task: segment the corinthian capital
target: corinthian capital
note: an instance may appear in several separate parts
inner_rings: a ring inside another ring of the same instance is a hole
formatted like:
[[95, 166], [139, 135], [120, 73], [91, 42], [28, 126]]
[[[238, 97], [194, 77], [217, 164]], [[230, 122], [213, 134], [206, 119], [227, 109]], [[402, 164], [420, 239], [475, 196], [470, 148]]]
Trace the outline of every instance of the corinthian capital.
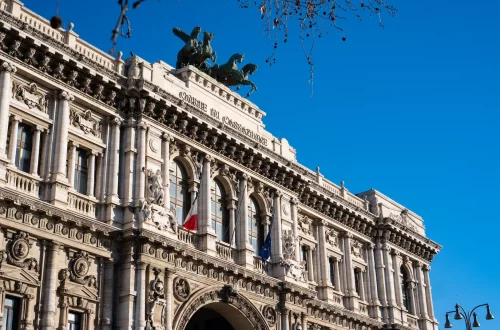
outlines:
[[66, 91], [61, 91], [59, 95], [59, 99], [62, 100], [66, 101], [71, 102], [74, 100], [74, 96], [68, 92]]
[[11, 73], [11, 74], [16, 73], [17, 69], [14, 65], [8, 62], [4, 61], [1, 66], [1, 71], [3, 71]]

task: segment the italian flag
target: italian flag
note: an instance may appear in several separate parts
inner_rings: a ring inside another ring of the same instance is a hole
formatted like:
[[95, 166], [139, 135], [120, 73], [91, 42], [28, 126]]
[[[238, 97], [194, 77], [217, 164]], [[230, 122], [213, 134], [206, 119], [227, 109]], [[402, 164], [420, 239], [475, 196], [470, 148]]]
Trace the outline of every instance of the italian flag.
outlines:
[[197, 195], [186, 218], [183, 224], [183, 227], [188, 230], [193, 231], [197, 230], [198, 216], [198, 203], [197, 201], [198, 197]]

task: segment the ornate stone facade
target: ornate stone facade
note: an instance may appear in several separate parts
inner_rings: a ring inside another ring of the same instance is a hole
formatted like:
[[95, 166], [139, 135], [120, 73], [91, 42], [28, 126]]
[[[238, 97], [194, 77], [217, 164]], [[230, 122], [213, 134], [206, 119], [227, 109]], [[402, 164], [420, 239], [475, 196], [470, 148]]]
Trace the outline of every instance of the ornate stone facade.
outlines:
[[[115, 58], [85, 43], [71, 30], [51, 30], [49, 23], [13, 0], [0, 15], [0, 302], [16, 301], [19, 329], [63, 329], [76, 318], [83, 329], [143, 329], [186, 330], [202, 309], [217, 312], [236, 329], [351, 329], [362, 330], [386, 328], [436, 330], [428, 266], [441, 247], [426, 237], [422, 218], [375, 190], [352, 195], [343, 184], [337, 185], [296, 162], [296, 152], [285, 139], [277, 139], [263, 128], [264, 112], [251, 102], [190, 65], [177, 70], [163, 62], [149, 63], [136, 56], [123, 61], [120, 54]], [[180, 225], [196, 201], [199, 219], [196, 231], [187, 231]], [[257, 256], [268, 234], [272, 240], [270, 260], [263, 260]], [[0, 308], [0, 323], [6, 317]]]

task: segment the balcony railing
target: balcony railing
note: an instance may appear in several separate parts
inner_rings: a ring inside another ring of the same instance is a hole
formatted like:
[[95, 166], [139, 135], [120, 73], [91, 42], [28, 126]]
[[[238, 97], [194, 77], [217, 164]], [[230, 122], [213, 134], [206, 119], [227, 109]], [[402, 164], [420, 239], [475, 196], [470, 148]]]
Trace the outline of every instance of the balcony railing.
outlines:
[[7, 171], [7, 185], [17, 190], [18, 191], [26, 193], [36, 197], [39, 195], [39, 191], [40, 181], [34, 178], [29, 174], [13, 168], [9, 168]]
[[179, 241], [183, 241], [182, 242], [192, 246], [195, 247], [197, 242], [196, 239], [197, 238], [196, 234], [181, 227], [178, 228], [177, 236]]
[[220, 242], [216, 242], [216, 250], [217, 256], [225, 260], [234, 260], [234, 255], [233, 248], [229, 245], [226, 243]]
[[417, 316], [412, 315], [407, 313], [406, 315], [407, 317], [407, 322], [410, 327], [418, 329], [418, 320]]
[[368, 307], [366, 302], [362, 301], [358, 301], [360, 313], [366, 315], [368, 315]]
[[87, 196], [74, 192], [68, 191], [68, 208], [77, 212], [93, 217], [95, 217], [96, 208], [96, 204], [95, 200], [92, 200], [92, 197]]
[[264, 272], [264, 264], [261, 257], [259, 256], [254, 256], [253, 258], [253, 262], [254, 270], [258, 271], [259, 272]]

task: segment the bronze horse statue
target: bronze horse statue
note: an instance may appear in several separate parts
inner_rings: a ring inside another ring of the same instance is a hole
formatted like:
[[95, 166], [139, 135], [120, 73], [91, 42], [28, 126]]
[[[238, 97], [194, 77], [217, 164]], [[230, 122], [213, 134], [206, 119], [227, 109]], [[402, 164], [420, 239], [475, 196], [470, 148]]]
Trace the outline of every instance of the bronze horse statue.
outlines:
[[212, 50], [210, 43], [214, 35], [212, 33], [205, 31], [204, 34], [203, 43], [199, 47], [198, 52], [194, 53], [189, 60], [189, 64], [194, 66], [203, 71], [204, 71], [208, 68], [205, 60], [211, 59], [215, 64], [216, 60], [216, 52]]
[[211, 59], [215, 62], [216, 58], [216, 54], [212, 49], [210, 43], [214, 35], [209, 32], [204, 32], [204, 38], [203, 43], [199, 42], [197, 39], [201, 31], [201, 27], [195, 27], [190, 36], [178, 28], [174, 28], [172, 33], [185, 42], [185, 46], [178, 52], [176, 68], [179, 69], [187, 65], [192, 65], [202, 70], [206, 70], [207, 66], [205, 62], [207, 59]]
[[252, 87], [251, 91], [245, 97], [249, 97], [252, 92], [257, 91], [257, 87], [255, 85], [252, 81], [248, 80], [249, 75], [253, 75], [253, 73], [258, 69], [257, 65], [253, 64], [248, 64], [244, 66], [241, 70], [238, 69], [237, 64], [242, 62], [244, 58], [244, 54], [235, 54], [230, 57], [227, 63], [221, 66], [215, 65], [207, 70], [207, 73], [219, 82], [227, 86], [239, 86], [235, 89], [237, 90], [241, 89], [239, 85], [251, 85]]

